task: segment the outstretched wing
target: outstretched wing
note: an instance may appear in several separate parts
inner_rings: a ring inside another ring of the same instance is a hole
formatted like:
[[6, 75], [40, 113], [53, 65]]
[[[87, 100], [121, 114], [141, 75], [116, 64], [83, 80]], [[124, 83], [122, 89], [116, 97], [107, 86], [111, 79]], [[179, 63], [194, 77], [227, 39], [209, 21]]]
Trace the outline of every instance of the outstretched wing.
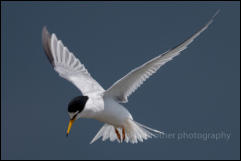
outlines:
[[57, 39], [56, 35], [54, 33], [51, 35], [49, 34], [46, 27], [44, 27], [42, 31], [42, 39], [43, 47], [48, 59], [56, 72], [62, 77], [67, 80], [71, 82], [81, 91], [83, 95], [87, 95], [91, 93], [95, 93], [104, 92], [104, 89], [99, 85], [97, 81], [93, 79], [84, 66], [74, 55], [74, 54], [69, 51], [68, 48], [63, 45], [62, 41]]
[[180, 52], [187, 48], [188, 45], [192, 43], [194, 39], [198, 37], [201, 33], [207, 29], [209, 25], [213, 22], [214, 17], [219, 13], [219, 9], [207, 24], [189, 38], [179, 45], [158, 56], [154, 58], [142, 65], [136, 68], [130, 72], [125, 76], [113, 84], [110, 88], [106, 90], [105, 95], [113, 98], [117, 101], [123, 103], [128, 102], [128, 96], [130, 96], [138, 87], [142, 85], [144, 81], [150, 77], [153, 74], [162, 66], [166, 63], [171, 60], [176, 56], [180, 54]]

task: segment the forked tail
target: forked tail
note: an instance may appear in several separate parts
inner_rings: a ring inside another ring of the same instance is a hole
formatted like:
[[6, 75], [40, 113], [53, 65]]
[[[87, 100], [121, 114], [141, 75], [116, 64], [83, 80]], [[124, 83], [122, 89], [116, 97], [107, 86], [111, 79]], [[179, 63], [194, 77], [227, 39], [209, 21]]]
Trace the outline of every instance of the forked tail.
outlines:
[[[143, 141], [153, 137], [156, 137], [160, 135], [164, 134], [164, 133], [154, 129], [148, 127], [136, 122], [133, 120], [127, 120], [124, 127], [125, 129], [125, 142], [128, 143], [130, 143], [129, 142], [133, 144], [138, 143], [138, 141], [143, 142]], [[102, 137], [102, 141], [106, 141], [108, 139], [112, 142], [116, 140], [120, 143], [120, 139], [119, 141], [117, 134], [116, 136], [115, 127], [113, 126], [108, 124], [104, 124], [103, 126], [92, 140], [90, 143], [91, 144], [97, 140]], [[119, 130], [119, 136], [120, 134], [122, 139], [123, 137], [123, 133], [121, 132], [121, 128], [117, 128], [118, 132]]]

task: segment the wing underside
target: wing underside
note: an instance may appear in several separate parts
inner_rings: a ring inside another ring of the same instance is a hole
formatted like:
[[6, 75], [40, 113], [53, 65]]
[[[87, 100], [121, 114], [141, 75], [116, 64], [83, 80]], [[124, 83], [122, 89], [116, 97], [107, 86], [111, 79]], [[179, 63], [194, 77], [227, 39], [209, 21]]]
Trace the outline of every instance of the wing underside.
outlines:
[[73, 53], [69, 51], [67, 47], [63, 44], [61, 40], [58, 40], [55, 34], [50, 35], [45, 26], [42, 31], [42, 42], [44, 50], [49, 61], [54, 68], [55, 71], [62, 77], [67, 80], [71, 82], [81, 91], [83, 95], [87, 95], [91, 93], [105, 92], [104, 91], [104, 90], [99, 84], [96, 80], [94, 80], [88, 72], [84, 65], [75, 57]]
[[196, 38], [204, 31], [208, 28], [208, 26], [212, 23], [214, 18], [219, 12], [219, 9], [210, 20], [199, 30], [190, 37], [180, 44], [164, 53], [154, 58], [142, 65], [129, 72], [128, 74], [113, 84], [110, 88], [106, 90], [105, 95], [113, 98], [117, 101], [121, 103], [124, 103], [128, 101], [128, 96], [129, 96], [139, 87], [143, 84], [145, 80], [146, 80], [153, 74], [162, 66], [166, 63], [171, 60], [178, 55], [190, 45], [193, 41]]

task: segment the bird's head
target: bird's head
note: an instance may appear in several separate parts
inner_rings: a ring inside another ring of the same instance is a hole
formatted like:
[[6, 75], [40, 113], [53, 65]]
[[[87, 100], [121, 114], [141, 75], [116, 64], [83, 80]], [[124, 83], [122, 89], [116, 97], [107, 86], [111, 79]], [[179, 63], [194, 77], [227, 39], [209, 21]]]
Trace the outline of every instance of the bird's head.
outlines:
[[87, 96], [78, 96], [73, 99], [72, 99], [68, 105], [68, 113], [70, 117], [69, 126], [68, 124], [67, 135], [66, 135], [67, 137], [73, 124], [75, 120], [79, 119], [80, 117], [81, 112], [84, 110], [86, 103], [89, 97]]

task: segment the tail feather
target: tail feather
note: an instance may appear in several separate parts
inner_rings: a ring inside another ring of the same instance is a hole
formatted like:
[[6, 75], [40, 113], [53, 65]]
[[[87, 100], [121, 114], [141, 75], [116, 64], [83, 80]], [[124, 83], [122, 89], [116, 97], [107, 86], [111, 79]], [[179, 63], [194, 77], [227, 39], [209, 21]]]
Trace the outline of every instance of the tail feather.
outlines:
[[102, 141], [106, 141], [110, 136], [111, 130], [111, 126], [108, 126], [105, 131], [104, 130], [102, 137], [103, 135], [102, 140]]
[[[130, 143], [134, 144], [139, 142], [143, 142], [143, 141], [153, 137], [157, 137], [159, 135], [165, 134], [164, 133], [157, 130], [153, 129], [141, 124], [136, 122], [132, 120], [127, 120], [125, 126], [124, 126], [126, 134], [125, 135], [125, 139], [126, 143]], [[106, 124], [103, 125], [103, 126], [92, 140], [90, 143], [91, 144], [95, 142], [97, 140], [102, 137], [102, 141], [106, 141], [108, 138], [112, 142], [116, 140], [119, 142], [120, 142], [117, 136], [116, 137], [115, 129], [112, 125]], [[121, 136], [122, 137], [123, 137], [122, 135], [121, 128], [117, 128]]]
[[91, 144], [97, 140], [102, 136], [103, 136], [103, 140], [105, 136], [106, 140], [109, 136], [107, 134], [105, 135], [102, 134], [107, 131], [107, 129], [108, 125], [106, 123], [99, 131], [96, 135], [92, 140], [90, 143]]

